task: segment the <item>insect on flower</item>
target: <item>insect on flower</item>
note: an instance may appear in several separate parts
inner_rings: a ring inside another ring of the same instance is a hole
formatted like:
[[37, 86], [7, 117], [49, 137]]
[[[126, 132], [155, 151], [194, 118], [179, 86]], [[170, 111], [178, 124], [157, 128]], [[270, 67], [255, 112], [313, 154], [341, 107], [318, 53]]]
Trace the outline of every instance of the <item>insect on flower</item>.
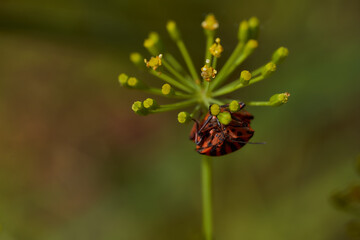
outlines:
[[[288, 55], [288, 48], [280, 47], [274, 51], [273, 55], [259, 67], [247, 70], [241, 68], [242, 63], [258, 48], [258, 34], [260, 23], [256, 16], [240, 22], [237, 36], [238, 41], [229, 58], [223, 61], [222, 53], [227, 50], [221, 45], [222, 40], [216, 35], [216, 30], [220, 27], [218, 22], [213, 14], [209, 14], [201, 24], [206, 38], [205, 55], [204, 62], [199, 63], [193, 62], [191, 55], [184, 42], [180, 30], [174, 21], [169, 21], [165, 27], [183, 57], [186, 67], [172, 55], [162, 43], [160, 35], [152, 31], [144, 42], [144, 46], [150, 54], [151, 58], [145, 58], [138, 52], [131, 53], [130, 58], [133, 63], [142, 70], [146, 71], [163, 82], [162, 86], [152, 86], [137, 77], [123, 73], [119, 75], [119, 81], [122, 87], [139, 90], [162, 97], [177, 100], [168, 104], [161, 104], [164, 99], [158, 101], [152, 98], [148, 98], [142, 101], [135, 101], [132, 106], [132, 110], [140, 116], [193, 107], [191, 112], [182, 111], [178, 113], [178, 123], [185, 124], [195, 121], [191, 133], [191, 139], [196, 143], [196, 151], [203, 155], [214, 156], [221, 156], [235, 151], [247, 144], [254, 134], [254, 130], [250, 126], [250, 122], [254, 117], [243, 109], [245, 105], [238, 96], [232, 101], [224, 96], [269, 78]], [[284, 104], [288, 101], [289, 93], [285, 92], [272, 95], [267, 101], [247, 101], [246, 106], [279, 106]], [[233, 81], [228, 81], [236, 70], [239, 74]], [[223, 62], [221, 68], [217, 65], [218, 60]], [[193, 119], [197, 116], [197, 120]]]
[[229, 104], [219, 106], [215, 104], [210, 106], [209, 111], [200, 125], [196, 119], [189, 138], [196, 143], [196, 150], [198, 153], [210, 156], [221, 156], [235, 151], [243, 147], [250, 140], [254, 133], [254, 130], [250, 127], [250, 122], [254, 117], [246, 111], [242, 110], [245, 106], [245, 104], [239, 101], [238, 108], [242, 111], [235, 112], [231, 112], [229, 108]]

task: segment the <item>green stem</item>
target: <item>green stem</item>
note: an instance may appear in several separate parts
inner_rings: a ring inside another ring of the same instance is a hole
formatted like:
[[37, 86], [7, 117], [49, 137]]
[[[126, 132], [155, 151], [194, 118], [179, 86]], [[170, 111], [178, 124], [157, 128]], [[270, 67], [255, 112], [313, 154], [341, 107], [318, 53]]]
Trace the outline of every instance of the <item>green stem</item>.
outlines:
[[237, 59], [241, 52], [243, 48], [244, 44], [243, 42], [239, 42], [236, 47], [235, 49], [220, 71], [216, 77], [212, 82], [212, 86], [210, 87], [210, 91], [211, 90], [215, 89], [218, 85], [222, 83], [228, 74], [228, 70]]
[[170, 98], [183, 98], [181, 99], [187, 98], [189, 98], [193, 95], [189, 95], [178, 91], [173, 92], [175, 93], [171, 95], [164, 95], [160, 89], [152, 88], [146, 88], [148, 89], [144, 89], [143, 91], [156, 95], [157, 95]]
[[205, 155], [202, 158], [202, 191], [203, 213], [203, 227], [204, 239], [207, 240], [213, 240], [213, 236], [212, 215], [212, 159]]
[[176, 43], [181, 53], [182, 54], [186, 64], [189, 69], [191, 75], [194, 81], [198, 80], [198, 76], [193, 63], [189, 54], [183, 41], [181, 40], [177, 40]]
[[163, 105], [162, 105], [158, 108], [154, 110], [151, 110], [148, 112], [153, 113], [164, 112], [178, 109], [183, 108], [185, 108], [194, 105], [197, 101], [197, 99], [191, 99], [189, 100], [188, 100], [171, 104]]
[[268, 101], [253, 101], [251, 102], [247, 102], [246, 105], [249, 106], [272, 106], [270, 102]]
[[193, 91], [193, 90], [186, 86], [185, 86], [169, 76], [163, 73], [158, 72], [152, 69], [151, 68], [149, 72], [153, 75], [163, 80], [171, 85], [172, 85], [180, 89], [189, 93], [192, 93]]
[[183, 76], [177, 71], [164, 59], [163, 58], [162, 62], [164, 66], [170, 73], [176, 77], [178, 81], [190, 88], [193, 89], [194, 89], [195, 83], [193, 82], [188, 81], [188, 79], [187, 79]]
[[212, 65], [213, 69], [216, 69], [217, 63], [217, 57], [214, 56], [213, 58]]
[[212, 103], [215, 103], [220, 105], [224, 105], [224, 102], [220, 100], [212, 98], [211, 98], [208, 100]]
[[185, 74], [186, 72], [179, 62], [169, 53], [165, 53], [164, 56], [164, 57], [177, 71]]
[[250, 80], [248, 84], [239, 83], [240, 81], [241, 80], [237, 80], [226, 85], [220, 89], [216, 91], [211, 95], [214, 97], [216, 97], [230, 93], [239, 89], [250, 85], [265, 79], [266, 78], [262, 75], [259, 76], [254, 78]]
[[264, 65], [260, 67], [251, 72], [252, 77], [254, 77], [260, 74], [261, 74], [262, 71], [264, 66], [266, 65]]
[[204, 62], [206, 63], [206, 60], [211, 58], [211, 54], [210, 50], [209, 50], [212, 45], [214, 41], [214, 38], [215, 32], [210, 30], [205, 30], [206, 40], [205, 58]]

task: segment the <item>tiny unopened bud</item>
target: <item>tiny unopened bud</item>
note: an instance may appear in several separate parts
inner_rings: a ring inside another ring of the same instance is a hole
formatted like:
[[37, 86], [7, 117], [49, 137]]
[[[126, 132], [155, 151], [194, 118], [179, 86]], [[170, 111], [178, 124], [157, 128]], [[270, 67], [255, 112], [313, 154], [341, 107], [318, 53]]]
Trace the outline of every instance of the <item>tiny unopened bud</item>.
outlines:
[[146, 67], [151, 68], [155, 71], [156, 71], [156, 69], [162, 65], [162, 54], [159, 54], [159, 55], [155, 57], [150, 57], [152, 58], [148, 61], [147, 59], [144, 59], [144, 61], [146, 65]]
[[214, 79], [217, 73], [217, 71], [212, 67], [210, 67], [206, 65], [204, 65], [201, 69], [201, 76], [205, 81], [210, 82], [212, 78], [213, 79]]
[[262, 71], [262, 75], [264, 78], [269, 76], [274, 72], [276, 71], [276, 64], [272, 62], [268, 62], [270, 63], [267, 63], [264, 67]]
[[159, 107], [158, 106], [157, 102], [154, 99], [150, 98], [146, 98], [148, 99], [144, 100], [143, 104], [144, 108], [151, 110], [154, 110]]
[[226, 111], [222, 112], [217, 115], [217, 117], [220, 122], [221, 123], [225, 125], [228, 125], [232, 120], [232, 118], [230, 112]]
[[168, 22], [166, 27], [169, 34], [171, 38], [175, 41], [177, 41], [181, 39], [180, 31], [179, 31], [175, 22], [173, 21], [168, 21]]
[[220, 38], [216, 38], [215, 43], [211, 46], [209, 50], [210, 50], [210, 53], [214, 56], [218, 58], [222, 55], [221, 54], [223, 51], [224, 50], [221, 44], [220, 43]]
[[249, 38], [252, 39], [257, 39], [258, 37], [259, 31], [259, 27], [260, 23], [258, 18], [254, 17], [252, 17], [248, 20], [249, 28]]
[[279, 64], [283, 62], [287, 57], [289, 53], [288, 49], [284, 47], [280, 47], [273, 53], [272, 58], [272, 62], [276, 63], [274, 64]]
[[238, 112], [241, 108], [241, 107], [238, 101], [234, 100], [231, 102], [230, 102], [229, 106], [229, 110], [232, 112]]
[[174, 94], [174, 89], [170, 86], [172, 85], [165, 83], [167, 84], [163, 84], [162, 87], [161, 92], [162, 90], [162, 94], [166, 95], [170, 95]]
[[288, 99], [290, 95], [290, 94], [286, 92], [284, 93], [276, 94], [271, 97], [269, 101], [272, 107], [273, 106], [279, 106], [288, 102]]
[[249, 25], [247, 21], [245, 20], [243, 20], [240, 24], [239, 26], [238, 39], [240, 42], [244, 42], [245, 44], [249, 38]]
[[120, 74], [118, 78], [119, 82], [121, 85], [122, 86], [127, 86], [127, 84], [128, 76], [126, 74], [122, 73], [123, 74]]
[[213, 14], [208, 14], [205, 19], [201, 24], [201, 25], [204, 29], [212, 31], [217, 29], [219, 26], [218, 22]]
[[143, 61], [144, 58], [143, 57], [140, 53], [136, 52], [134, 52], [130, 54], [130, 60], [137, 66], [141, 68], [144, 68]]
[[148, 38], [149, 39], [145, 39], [144, 42], [144, 47], [153, 55], [157, 55], [159, 54], [158, 50], [155, 46], [155, 44], [153, 40]]
[[152, 55], [156, 55], [160, 54], [160, 53], [163, 49], [162, 45], [160, 41], [160, 37], [159, 37], [158, 33], [154, 32], [151, 32], [148, 37], [148, 38], [144, 40], [144, 47], [148, 49], [148, 50]]
[[250, 39], [246, 44], [244, 48], [244, 54], [247, 56], [251, 55], [258, 46], [258, 41], [253, 39]]
[[136, 114], [144, 116], [148, 114], [148, 113], [147, 109], [145, 109], [142, 102], [141, 101], [137, 101], [133, 103], [132, 108], [132, 109]]
[[183, 124], [191, 121], [191, 117], [189, 113], [185, 112], [180, 112], [178, 115], [178, 122]]
[[212, 104], [210, 107], [210, 114], [214, 116], [217, 116], [220, 112], [220, 106], [217, 104]]
[[243, 85], [247, 85], [252, 77], [251, 73], [249, 71], [245, 70], [243, 70], [240, 75], [240, 83], [245, 84]]
[[131, 88], [142, 89], [146, 88], [146, 85], [141, 81], [134, 77], [129, 77], [131, 78], [128, 78], [127, 82], [127, 86]]

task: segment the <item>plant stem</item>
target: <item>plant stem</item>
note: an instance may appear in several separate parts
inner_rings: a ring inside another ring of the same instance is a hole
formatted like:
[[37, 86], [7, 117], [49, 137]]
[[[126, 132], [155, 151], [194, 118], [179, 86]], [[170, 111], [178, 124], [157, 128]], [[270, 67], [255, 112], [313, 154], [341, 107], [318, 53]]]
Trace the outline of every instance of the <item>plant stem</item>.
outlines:
[[183, 57], [193, 79], [195, 82], [198, 78], [197, 71], [195, 69], [194, 65], [188, 52], [186, 47], [185, 46], [184, 42], [180, 39], [181, 40], [176, 41], [176, 43]]
[[205, 58], [205, 63], [206, 65], [206, 60], [209, 59], [210, 61], [211, 57], [211, 53], [210, 50], [209, 50], [212, 45], [214, 41], [214, 37], [215, 33], [214, 31], [205, 30], [206, 40]]
[[196, 82], [191, 81], [191, 82], [180, 74], [177, 70], [175, 70], [165, 59], [162, 61], [165, 68], [178, 79], [178, 81], [184, 85], [185, 85], [190, 88], [194, 89], [195, 83]]
[[198, 100], [196, 99], [191, 99], [180, 102], [177, 102], [172, 104], [162, 105], [158, 108], [154, 110], [149, 110], [150, 113], [154, 113], [170, 111], [175, 110], [181, 108], [189, 107], [195, 104]]
[[205, 155], [202, 158], [202, 190], [203, 212], [203, 233], [205, 238], [203, 239], [208, 240], [213, 240], [212, 214], [212, 159]]
[[171, 85], [172, 85], [186, 92], [191, 93], [193, 92], [193, 89], [190, 88], [177, 81], [169, 76], [163, 73], [158, 72], [152, 69], [150, 69], [149, 72], [153, 75], [163, 80]]

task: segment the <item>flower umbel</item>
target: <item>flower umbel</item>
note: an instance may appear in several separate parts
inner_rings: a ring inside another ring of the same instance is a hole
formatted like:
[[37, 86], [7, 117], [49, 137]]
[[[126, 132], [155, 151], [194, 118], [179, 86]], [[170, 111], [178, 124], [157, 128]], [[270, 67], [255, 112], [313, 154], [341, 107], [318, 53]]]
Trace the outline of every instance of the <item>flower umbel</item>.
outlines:
[[[201, 24], [206, 38], [206, 47], [204, 65], [200, 68], [196, 68], [182, 39], [180, 31], [174, 21], [169, 21], [166, 26], [169, 34], [177, 46], [186, 64], [186, 69], [169, 53], [163, 45], [159, 35], [152, 31], [144, 42], [144, 46], [152, 56], [148, 60], [143, 58], [141, 54], [135, 52], [130, 55], [131, 61], [141, 69], [145, 69], [151, 74], [165, 82], [161, 88], [148, 86], [139, 79], [122, 73], [119, 77], [120, 84], [124, 87], [142, 90], [152, 94], [181, 100], [175, 103], [162, 105], [149, 98], [144, 101], [136, 101], [132, 107], [133, 111], [139, 115], [143, 115], [185, 108], [194, 107], [193, 111], [189, 112], [182, 111], [178, 115], [178, 122], [187, 123], [191, 119], [201, 120], [208, 111], [211, 105], [214, 112], [217, 106], [228, 106], [224, 113], [219, 111], [218, 119], [225, 123], [231, 121], [231, 114], [240, 110], [239, 105], [240, 99], [232, 100], [220, 99], [223, 97], [240, 89], [269, 78], [288, 55], [288, 49], [282, 46], [275, 51], [268, 62], [258, 68], [251, 71], [241, 68], [241, 64], [251, 55], [258, 46], [259, 20], [255, 17], [243, 21], [239, 24], [238, 43], [230, 56], [223, 64], [222, 69], [217, 69], [217, 62], [224, 50], [220, 43], [220, 38], [215, 38], [216, 30], [220, 25], [213, 14], [209, 14]], [[267, 101], [256, 102], [252, 101], [245, 103], [249, 106], [280, 106], [288, 101], [289, 93], [280, 93], [274, 95]], [[241, 70], [238, 79], [228, 81], [229, 77], [235, 70]], [[145, 64], [140, 62], [144, 59]]]
[[[204, 62], [195, 65], [182, 39], [180, 30], [174, 21], [169, 21], [166, 26], [168, 33], [177, 46], [187, 66], [183, 67], [163, 45], [159, 35], [152, 31], [144, 42], [144, 46], [151, 55], [149, 60], [143, 58], [140, 53], [135, 52], [130, 54], [130, 59], [139, 69], [147, 71], [154, 76], [164, 82], [161, 88], [149, 86], [139, 79], [123, 73], [119, 75], [119, 83], [125, 88], [142, 90], [148, 93], [174, 99], [180, 100], [170, 104], [160, 104], [152, 98], [148, 98], [143, 101], [135, 101], [132, 108], [135, 113], [142, 116], [162, 112], [193, 107], [191, 111], [181, 111], [177, 116], [178, 123], [184, 124], [195, 121], [189, 138], [196, 143], [196, 152], [203, 154], [202, 163], [203, 228], [205, 240], [213, 240], [212, 227], [212, 203], [211, 192], [212, 172], [211, 159], [207, 156], [221, 156], [239, 149], [248, 143], [254, 132], [250, 125], [253, 116], [242, 108], [246, 106], [279, 106], [287, 102], [290, 94], [286, 92], [272, 95], [268, 101], [251, 101], [244, 104], [240, 98], [232, 99], [224, 98], [227, 94], [235, 92], [240, 89], [269, 78], [288, 55], [288, 51], [285, 47], [281, 47], [274, 51], [270, 61], [266, 61], [263, 65], [251, 71], [247, 69], [241, 69], [241, 64], [258, 48], [259, 20], [255, 17], [242, 21], [239, 26], [238, 37], [238, 43], [228, 59], [224, 61], [221, 69], [217, 67], [217, 61], [221, 56], [224, 49], [219, 38], [215, 38], [216, 31], [220, 25], [213, 14], [209, 14], [201, 24], [206, 38]], [[237, 79], [228, 80], [234, 71], [239, 71]]]

